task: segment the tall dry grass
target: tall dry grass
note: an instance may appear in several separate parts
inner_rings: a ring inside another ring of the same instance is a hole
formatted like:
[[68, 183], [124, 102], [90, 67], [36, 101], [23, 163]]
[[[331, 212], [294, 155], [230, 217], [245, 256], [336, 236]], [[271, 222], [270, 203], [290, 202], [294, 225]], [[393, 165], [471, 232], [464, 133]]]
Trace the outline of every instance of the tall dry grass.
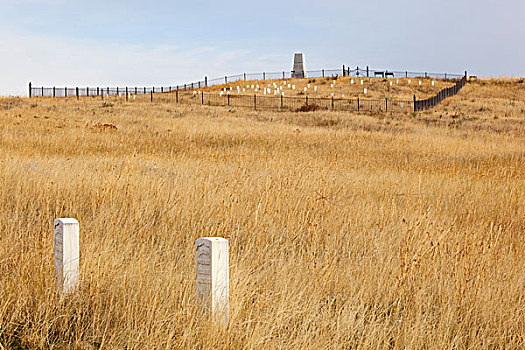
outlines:
[[[1, 100], [0, 121], [0, 342], [4, 348], [223, 348], [290, 348], [523, 348], [525, 323], [525, 142], [523, 130], [513, 125], [510, 132], [492, 132], [465, 123], [456, 125], [426, 123], [430, 118], [439, 119], [439, 110], [430, 114], [390, 116], [337, 113], [283, 113], [114, 101], [110, 104], [94, 99], [76, 100]], [[194, 239], [212, 235], [230, 239], [230, 323], [226, 330], [206, 322], [195, 308]], [[58, 217], [77, 217], [81, 228], [81, 282], [77, 293], [61, 301], [54, 292], [52, 221]], [[505, 130], [507, 119], [491, 120]], [[465, 103], [460, 96], [449, 104]]]

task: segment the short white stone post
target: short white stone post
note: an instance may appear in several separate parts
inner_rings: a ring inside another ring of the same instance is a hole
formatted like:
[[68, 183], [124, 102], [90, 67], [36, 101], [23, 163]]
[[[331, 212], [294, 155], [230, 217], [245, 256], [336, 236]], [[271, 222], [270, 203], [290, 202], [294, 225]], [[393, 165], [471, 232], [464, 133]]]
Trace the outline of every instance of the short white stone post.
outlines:
[[196, 240], [195, 250], [196, 268], [196, 297], [198, 305], [202, 307], [207, 314], [211, 315], [227, 325], [229, 317], [229, 251], [228, 240], [218, 237], [206, 237]]
[[57, 285], [57, 289], [59, 293], [67, 294], [73, 291], [78, 284], [79, 276], [79, 224], [77, 220], [72, 218], [59, 218], [54, 220], [54, 257], [55, 273]]

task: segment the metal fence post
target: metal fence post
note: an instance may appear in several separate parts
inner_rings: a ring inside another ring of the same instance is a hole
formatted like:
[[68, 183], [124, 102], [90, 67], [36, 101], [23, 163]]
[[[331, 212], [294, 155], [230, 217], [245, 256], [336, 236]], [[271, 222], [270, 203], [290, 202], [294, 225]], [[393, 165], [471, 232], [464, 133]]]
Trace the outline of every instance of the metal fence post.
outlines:
[[254, 94], [254, 110], [258, 109], [257, 108], [256, 99], [256, 96], [258, 95]]
[[388, 98], [385, 98], [385, 112], [388, 112]]
[[128, 87], [126, 87], [125, 89], [126, 99], [126, 103], [128, 100]]
[[228, 96], [227, 98], [228, 102], [228, 106], [230, 106], [230, 96], [228, 93], [227, 97]]
[[413, 97], [414, 108], [414, 112], [417, 112], [416, 103], [416, 98], [415, 93]]
[[208, 80], [207, 76], [205, 76], [205, 87], [209, 86], [208, 85], [207, 79]]
[[369, 77], [369, 65], [368, 67], [367, 65], [366, 70], [367, 77]]
[[360, 112], [360, 99], [358, 96], [357, 101], [357, 111]]
[[153, 102], [153, 89], [150, 93], [150, 102]]
[[201, 91], [201, 103], [203, 106], [204, 102], [204, 92]]
[[33, 83], [29, 82], [29, 98], [33, 97], [32, 96], [32, 84]]
[[283, 96], [281, 93], [280, 99], [281, 109], [283, 109]]
[[332, 95], [331, 100], [331, 106], [333, 112], [334, 109], [334, 98]]
[[53, 88], [53, 98], [57, 97], [56, 96], [56, 90], [54, 86]]
[[227, 76], [224, 77], [225, 81], [225, 84], [227, 84]]
[[243, 73], [243, 80], [246, 81], [246, 73]]
[[284, 81], [285, 77], [285, 73], [283, 70], [282, 74], [282, 78]]
[[176, 93], [176, 102], [178, 105], [179, 99], [179, 92], [177, 88]]
[[345, 75], [345, 65], [343, 65], [342, 68], [342, 74], [344, 78]]
[[266, 75], [264, 71], [263, 73], [263, 80], [267, 79], [266, 78]]
[[42, 85], [41, 90], [41, 97], [44, 97], [44, 88]]
[[67, 96], [67, 87], [64, 88], [64, 94], [66, 98]]
[[325, 73], [323, 68], [322, 71], [322, 77], [325, 77]]
[[76, 87], [76, 93], [77, 101], [79, 98], [79, 89], [80, 88]]

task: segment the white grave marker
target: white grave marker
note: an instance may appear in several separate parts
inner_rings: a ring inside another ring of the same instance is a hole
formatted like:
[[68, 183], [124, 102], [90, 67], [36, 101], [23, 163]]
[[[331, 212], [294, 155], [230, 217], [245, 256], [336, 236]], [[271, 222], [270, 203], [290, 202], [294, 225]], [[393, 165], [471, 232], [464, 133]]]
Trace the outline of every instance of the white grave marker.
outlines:
[[295, 85], [292, 85], [292, 89], [295, 90]]
[[67, 294], [73, 291], [78, 284], [79, 274], [79, 224], [77, 220], [72, 218], [59, 218], [54, 220], [54, 257], [55, 273], [58, 291]]
[[363, 81], [362, 79], [360, 82], [360, 83], [362, 86], [364, 82]]
[[314, 91], [317, 91], [317, 86], [314, 86]]
[[367, 88], [364, 88], [364, 94], [367, 94]]
[[195, 245], [196, 277], [196, 297], [198, 305], [203, 307], [203, 309], [207, 314], [215, 317], [224, 323], [228, 323], [229, 313], [229, 305], [228, 301], [229, 295], [229, 253], [228, 240], [217, 237], [207, 237], [196, 240]]
[[432, 86], [435, 86], [435, 81], [432, 81]]
[[408, 82], [409, 86], [411, 84], [411, 80], [409, 78]]
[[419, 86], [423, 85], [422, 84], [421, 80], [420, 82], [419, 80]]
[[351, 79], [350, 83], [353, 84], [354, 84], [354, 79]]

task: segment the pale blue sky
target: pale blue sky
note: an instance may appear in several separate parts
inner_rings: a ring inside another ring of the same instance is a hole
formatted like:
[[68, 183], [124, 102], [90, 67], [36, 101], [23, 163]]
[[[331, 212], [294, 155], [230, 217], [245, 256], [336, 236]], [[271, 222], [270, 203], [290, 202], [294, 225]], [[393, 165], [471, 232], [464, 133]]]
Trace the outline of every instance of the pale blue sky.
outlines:
[[27, 94], [27, 82], [32, 81], [34, 85], [56, 86], [172, 85], [202, 79], [205, 75], [211, 78], [246, 72], [291, 70], [293, 52], [305, 52], [307, 70], [338, 68], [342, 65], [363, 66], [380, 69], [461, 73], [465, 70], [481, 76], [525, 75], [525, 1], [451, 0], [430, 1], [400, 0], [391, 2], [374, 0], [362, 1], [274, 1], [254, 2], [233, 0], [227, 1], [103, 1], [93, 0], [77, 1], [55, 0], [0, 0], [0, 95]]

